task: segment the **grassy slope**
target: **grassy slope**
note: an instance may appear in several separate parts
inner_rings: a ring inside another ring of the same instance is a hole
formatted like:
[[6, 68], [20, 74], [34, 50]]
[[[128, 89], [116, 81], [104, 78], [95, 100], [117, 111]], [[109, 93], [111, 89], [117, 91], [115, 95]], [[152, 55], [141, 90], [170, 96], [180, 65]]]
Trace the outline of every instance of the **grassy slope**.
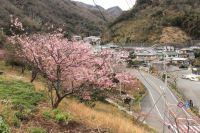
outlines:
[[[99, 128], [109, 130], [110, 132], [129, 133], [135, 132], [139, 133], [154, 132], [153, 130], [146, 126], [141, 126], [137, 125], [137, 122], [133, 122], [133, 120], [123, 112], [120, 111], [115, 107], [111, 105], [102, 103], [101, 102], [97, 102], [95, 107], [91, 108], [81, 103], [74, 99], [68, 98], [63, 101], [59, 107], [62, 110], [66, 112], [70, 112], [72, 115], [74, 120], [78, 122], [83, 123], [88, 127]], [[1, 62], [0, 65], [0, 70], [4, 72], [6, 76], [1, 76], [0, 80], [2, 84], [4, 81], [11, 82], [11, 83], [15, 82], [22, 85], [23, 86], [28, 86], [32, 88], [33, 86], [25, 82], [29, 81], [30, 73], [26, 71], [25, 75], [21, 75], [20, 72], [20, 68], [16, 67], [12, 69], [11, 66], [5, 66], [3, 62]], [[14, 119], [14, 117], [12, 117], [14, 114], [13, 108], [10, 107], [13, 105], [8, 104], [8, 105], [0, 103], [1, 109], [0, 107], [0, 112], [4, 112], [3, 114], [7, 116], [9, 116], [6, 120], [15, 132], [26, 132], [29, 126], [33, 127], [36, 126], [43, 128], [47, 130], [49, 129], [49, 127], [45, 127], [45, 125], [38, 126], [37, 123], [32, 121], [23, 125], [19, 130], [17, 127], [17, 129], [12, 126], [12, 122]], [[46, 110], [51, 109], [49, 103], [46, 103], [39, 105], [39, 108], [42, 109], [34, 118], [37, 116], [37, 117], [36, 121], [42, 117], [42, 113]], [[42, 83], [40, 78], [39, 77], [34, 84], [37, 91], [44, 91], [44, 84]], [[49, 120], [45, 120], [47, 124], [48, 123], [52, 123], [53, 122]], [[56, 127], [59, 129], [59, 125], [53, 125]], [[9, 98], [16, 97], [14, 96], [13, 96]], [[23, 80], [23, 82], [18, 80]], [[13, 85], [15, 86], [12, 87], [18, 87], [12, 84]], [[2, 91], [4, 90], [0, 89], [2, 93]], [[17, 86], [20, 88], [22, 87]]]
[[[180, 21], [185, 23], [179, 24], [174, 21], [179, 21], [175, 18], [184, 13], [184, 11], [188, 12], [192, 10], [197, 14], [200, 12], [199, 7], [200, 2], [197, 0], [161, 0], [159, 1], [155, 1], [150, 4], [137, 4], [129, 11], [123, 14], [119, 17], [113, 22], [112, 22], [108, 28], [109, 29], [112, 28], [115, 32], [115, 36], [112, 36], [112, 31], [111, 33], [108, 29], [104, 36], [104, 41], [112, 41], [116, 42], [118, 41], [122, 43], [129, 43], [133, 42], [140, 43], [158, 43], [156, 42], [165, 43], [178, 43], [183, 42], [190, 39], [195, 39], [200, 38], [197, 34], [193, 34], [194, 29], [200, 29], [199, 24], [200, 20], [197, 21], [199, 23], [196, 23], [196, 18], [187, 16]], [[150, 1], [152, 0], [145, 0]], [[143, 1], [139, 0], [137, 1]]]

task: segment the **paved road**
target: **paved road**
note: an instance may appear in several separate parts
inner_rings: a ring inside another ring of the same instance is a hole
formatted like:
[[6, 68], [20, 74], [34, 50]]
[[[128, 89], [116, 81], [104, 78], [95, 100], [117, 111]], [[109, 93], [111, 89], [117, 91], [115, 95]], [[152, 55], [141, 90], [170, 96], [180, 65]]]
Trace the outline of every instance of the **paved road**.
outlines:
[[141, 72], [133, 70], [129, 70], [131, 73], [131, 71], [136, 73], [137, 77], [145, 86], [148, 90], [148, 94], [143, 101], [142, 106], [143, 111], [147, 114], [153, 106], [156, 102], [156, 104], [149, 116], [145, 121], [149, 124], [157, 129], [161, 132], [164, 124], [164, 129], [166, 132], [185, 133], [200, 133], [200, 123], [196, 121], [198, 121], [198, 119], [190, 115], [185, 109], [181, 108], [180, 109], [177, 105], [179, 102], [175, 96], [172, 93], [168, 87], [166, 87], [164, 83], [159, 79], [151, 75], [144, 72]]
[[182, 71], [178, 71], [170, 72], [169, 74], [171, 78], [171, 74], [173, 78], [174, 77], [180, 77], [177, 80], [177, 86], [179, 89], [184, 95], [187, 99], [191, 99], [196, 107], [200, 107], [200, 99], [199, 101], [200, 95], [200, 81], [196, 82], [198, 81], [191, 81], [188, 79], [182, 79], [182, 75], [185, 75], [192, 74], [192, 71], [190, 70], [180, 70]]
[[200, 107], [200, 82], [197, 82], [184, 79], [179, 79], [177, 83], [178, 88], [180, 89], [182, 93], [186, 96], [187, 100], [188, 99], [194, 100], [193, 101], [194, 106]]

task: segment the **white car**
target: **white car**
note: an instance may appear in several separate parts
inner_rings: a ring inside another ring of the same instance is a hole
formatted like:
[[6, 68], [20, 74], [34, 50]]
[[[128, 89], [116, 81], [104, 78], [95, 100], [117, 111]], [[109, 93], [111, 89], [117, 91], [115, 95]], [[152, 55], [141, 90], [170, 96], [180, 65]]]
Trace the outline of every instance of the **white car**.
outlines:
[[188, 79], [189, 77], [186, 75], [182, 75], [183, 80], [184, 79]]
[[190, 80], [193, 81], [199, 81], [199, 79], [195, 77], [190, 77]]
[[182, 75], [182, 78], [185, 79], [189, 79], [194, 76], [191, 75]]

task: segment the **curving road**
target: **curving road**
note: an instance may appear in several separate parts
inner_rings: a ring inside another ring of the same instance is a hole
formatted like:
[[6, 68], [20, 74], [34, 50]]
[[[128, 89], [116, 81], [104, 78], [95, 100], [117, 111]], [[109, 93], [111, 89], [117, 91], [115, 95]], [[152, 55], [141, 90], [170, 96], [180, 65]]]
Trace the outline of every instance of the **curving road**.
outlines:
[[[145, 122], [153, 127], [157, 129], [161, 132], [163, 131], [167, 132], [184, 133], [200, 133], [200, 124], [199, 120], [191, 115], [188, 111], [183, 108], [178, 107], [177, 105], [179, 102], [169, 88], [165, 86], [164, 82], [157, 78], [147, 73], [129, 69], [128, 71], [131, 72], [135, 73], [138, 79], [144, 84], [148, 91], [148, 94], [144, 99], [141, 104], [144, 117], [146, 117]], [[153, 106], [153, 108], [151, 112], [150, 111]]]

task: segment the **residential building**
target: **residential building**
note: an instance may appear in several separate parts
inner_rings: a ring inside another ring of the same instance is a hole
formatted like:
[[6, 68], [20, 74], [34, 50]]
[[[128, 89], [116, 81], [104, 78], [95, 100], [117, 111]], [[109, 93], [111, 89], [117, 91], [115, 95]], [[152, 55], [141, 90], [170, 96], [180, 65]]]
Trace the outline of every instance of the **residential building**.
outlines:
[[156, 59], [157, 57], [156, 52], [152, 50], [145, 50], [141, 52], [135, 54], [136, 56], [136, 60], [141, 61], [148, 62], [148, 63]]
[[75, 36], [72, 36], [72, 41], [81, 41], [82, 39], [82, 37], [77, 35], [73, 35]]
[[184, 49], [180, 49], [179, 52], [179, 57], [181, 58], [185, 58], [194, 59], [195, 58], [194, 53], [194, 52], [193, 48], [182, 48]]
[[90, 43], [92, 45], [100, 45], [101, 41], [101, 38], [97, 36], [89, 36], [91, 37], [86, 37], [82, 40], [84, 40], [84, 42]]
[[166, 59], [170, 61], [173, 59], [171, 58], [178, 57], [178, 53], [174, 51], [166, 51], [162, 53], [164, 54]]
[[176, 58], [172, 58], [171, 63], [175, 65], [189, 65], [190, 63], [189, 59], [188, 58], [184, 58], [174, 57]]

